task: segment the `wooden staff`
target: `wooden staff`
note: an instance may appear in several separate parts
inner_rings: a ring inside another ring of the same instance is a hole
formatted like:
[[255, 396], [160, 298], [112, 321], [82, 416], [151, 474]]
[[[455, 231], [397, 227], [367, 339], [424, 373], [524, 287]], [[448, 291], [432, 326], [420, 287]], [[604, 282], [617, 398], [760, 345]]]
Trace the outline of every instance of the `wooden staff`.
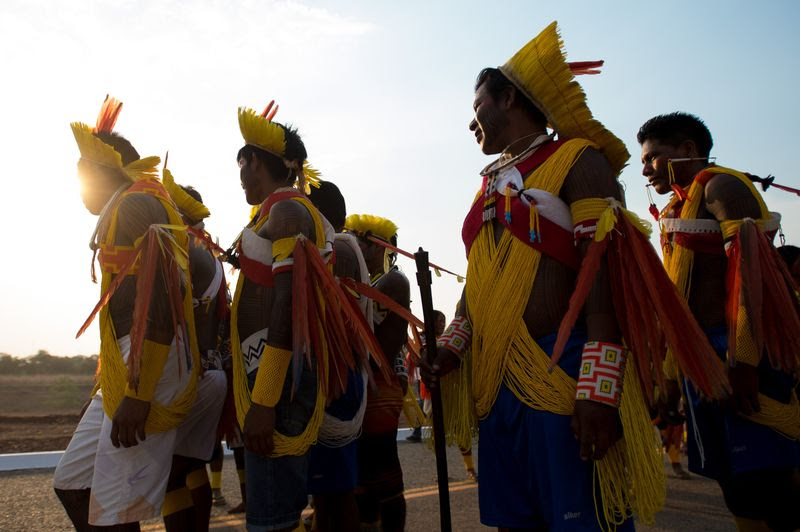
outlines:
[[[437, 468], [440, 515], [440, 531], [445, 532], [451, 532], [451, 521], [445, 435], [442, 402], [440, 388], [437, 386], [430, 389], [432, 405], [432, 415], [436, 462]], [[432, 281], [427, 252], [421, 248], [414, 254], [417, 270], [416, 276], [420, 291], [424, 322], [425, 326], [426, 348], [425, 356], [428, 364], [432, 366], [437, 353], [434, 308], [432, 302], [431, 285]]]

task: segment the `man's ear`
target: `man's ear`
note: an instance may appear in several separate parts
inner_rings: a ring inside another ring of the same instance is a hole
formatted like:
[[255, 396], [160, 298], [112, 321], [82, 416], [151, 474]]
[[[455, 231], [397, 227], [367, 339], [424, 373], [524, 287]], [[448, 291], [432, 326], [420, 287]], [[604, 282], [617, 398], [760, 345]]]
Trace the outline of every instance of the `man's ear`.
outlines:
[[255, 170], [261, 167], [261, 160], [256, 156], [255, 152], [251, 152], [250, 155], [249, 159], [247, 163], [251, 170]]
[[682, 154], [683, 155], [688, 158], [700, 158], [696, 143], [692, 140], [687, 139], [681, 143], [679, 147]]
[[497, 103], [498, 107], [505, 111], [510, 110], [513, 106], [515, 102], [516, 96], [517, 91], [515, 87], [511, 86], [505, 86], [499, 95]]

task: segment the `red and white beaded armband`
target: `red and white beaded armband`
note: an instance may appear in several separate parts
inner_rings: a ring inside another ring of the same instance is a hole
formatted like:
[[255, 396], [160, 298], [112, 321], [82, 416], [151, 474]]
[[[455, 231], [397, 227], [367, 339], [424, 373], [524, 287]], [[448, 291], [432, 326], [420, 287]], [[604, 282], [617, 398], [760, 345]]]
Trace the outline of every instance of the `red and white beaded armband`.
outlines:
[[471, 341], [472, 333], [472, 328], [467, 318], [462, 316], [456, 316], [442, 335], [437, 338], [437, 347], [441, 348], [443, 347], [460, 356], [461, 356], [468, 347]]
[[626, 352], [623, 346], [611, 343], [594, 341], [586, 343], [584, 346], [576, 389], [576, 399], [594, 401], [615, 407], [619, 406], [621, 395], [626, 356]]

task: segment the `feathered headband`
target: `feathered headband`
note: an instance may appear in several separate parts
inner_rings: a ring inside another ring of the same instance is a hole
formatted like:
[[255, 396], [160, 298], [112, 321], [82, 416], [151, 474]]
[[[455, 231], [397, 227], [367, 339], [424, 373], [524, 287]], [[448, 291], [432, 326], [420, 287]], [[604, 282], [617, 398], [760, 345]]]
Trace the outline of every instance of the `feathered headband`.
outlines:
[[370, 234], [388, 242], [397, 235], [398, 229], [397, 225], [390, 220], [379, 216], [364, 214], [354, 214], [347, 217], [345, 224], [345, 230], [356, 234], [363, 235]]
[[305, 160], [300, 164], [296, 161], [290, 161], [285, 158], [286, 145], [284, 128], [278, 123], [272, 121], [279, 107], [272, 100], [261, 114], [249, 108], [239, 107], [238, 112], [238, 120], [241, 133], [246, 144], [257, 147], [282, 159], [287, 168], [295, 170], [298, 178], [298, 188], [306, 193], [310, 193], [309, 184], [319, 188], [320, 173]]
[[179, 185], [175, 181], [170, 171], [165, 166], [162, 172], [162, 182], [167, 191], [180, 212], [189, 219], [197, 223], [210, 215], [210, 211], [204, 204], [198, 201], [189, 194]]
[[75, 122], [70, 124], [82, 158], [99, 165], [119, 170], [125, 176], [133, 182], [145, 179], [157, 179], [160, 158], [156, 156], [142, 158], [123, 165], [121, 154], [112, 146], [104, 142], [95, 135], [99, 133], [111, 133], [123, 104], [115, 99], [107, 96], [102, 106], [94, 129], [85, 123]]

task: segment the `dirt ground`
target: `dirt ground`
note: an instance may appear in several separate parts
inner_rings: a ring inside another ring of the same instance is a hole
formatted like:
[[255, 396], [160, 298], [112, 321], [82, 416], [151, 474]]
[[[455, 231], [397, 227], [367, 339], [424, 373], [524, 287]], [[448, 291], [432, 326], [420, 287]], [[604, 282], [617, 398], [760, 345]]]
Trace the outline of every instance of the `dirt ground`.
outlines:
[[[71, 530], [70, 524], [52, 489], [51, 481], [53, 469], [45, 470], [0, 473], [0, 530], [5, 532]], [[652, 525], [636, 524], [639, 531], [652, 532], [668, 530], [726, 532], [736, 530], [726, 510], [718, 487], [714, 482], [693, 476], [691, 480], [680, 480], [668, 473], [668, 497], [664, 508]], [[407, 531], [438, 531], [439, 520], [435, 462], [432, 454], [424, 445], [401, 442], [398, 446], [406, 485]], [[456, 449], [448, 449], [448, 461], [453, 531], [475, 532], [491, 530], [479, 523], [477, 484], [467, 481], [460, 455]], [[223, 492], [228, 504], [213, 508], [211, 531], [244, 531], [243, 515], [228, 515], [227, 510], [240, 502], [239, 487], [232, 457], [225, 460], [223, 471]], [[164, 530], [159, 519], [142, 523], [143, 530]]]
[[35, 452], [65, 449], [79, 419], [78, 415], [83, 404], [88, 398], [94, 382], [93, 375], [47, 375], [13, 376], [0, 376], [0, 453], [27, 452]]
[[[64, 450], [78, 421], [78, 413], [92, 386], [92, 378], [64, 376], [22, 377], [0, 376], [0, 453]], [[51, 487], [52, 469], [0, 473], [0, 531], [72, 530], [70, 524]], [[664, 508], [652, 525], [637, 524], [637, 529], [645, 531], [679, 530], [692, 531], [729, 531], [735, 529], [725, 507], [718, 487], [714, 482], [694, 476], [688, 481], [678, 479], [668, 472], [668, 497]], [[435, 463], [432, 452], [425, 445], [401, 442], [398, 446], [405, 479], [408, 510], [407, 531], [437, 530], [439, 521]], [[474, 531], [491, 530], [479, 523], [477, 484], [467, 479], [460, 455], [456, 449], [448, 449], [448, 461], [453, 531]], [[224, 465], [222, 489], [228, 504], [213, 508], [211, 531], [244, 531], [243, 515], [228, 515], [227, 510], [241, 501], [233, 458], [227, 458]], [[159, 518], [142, 524], [144, 530], [163, 530]]]

